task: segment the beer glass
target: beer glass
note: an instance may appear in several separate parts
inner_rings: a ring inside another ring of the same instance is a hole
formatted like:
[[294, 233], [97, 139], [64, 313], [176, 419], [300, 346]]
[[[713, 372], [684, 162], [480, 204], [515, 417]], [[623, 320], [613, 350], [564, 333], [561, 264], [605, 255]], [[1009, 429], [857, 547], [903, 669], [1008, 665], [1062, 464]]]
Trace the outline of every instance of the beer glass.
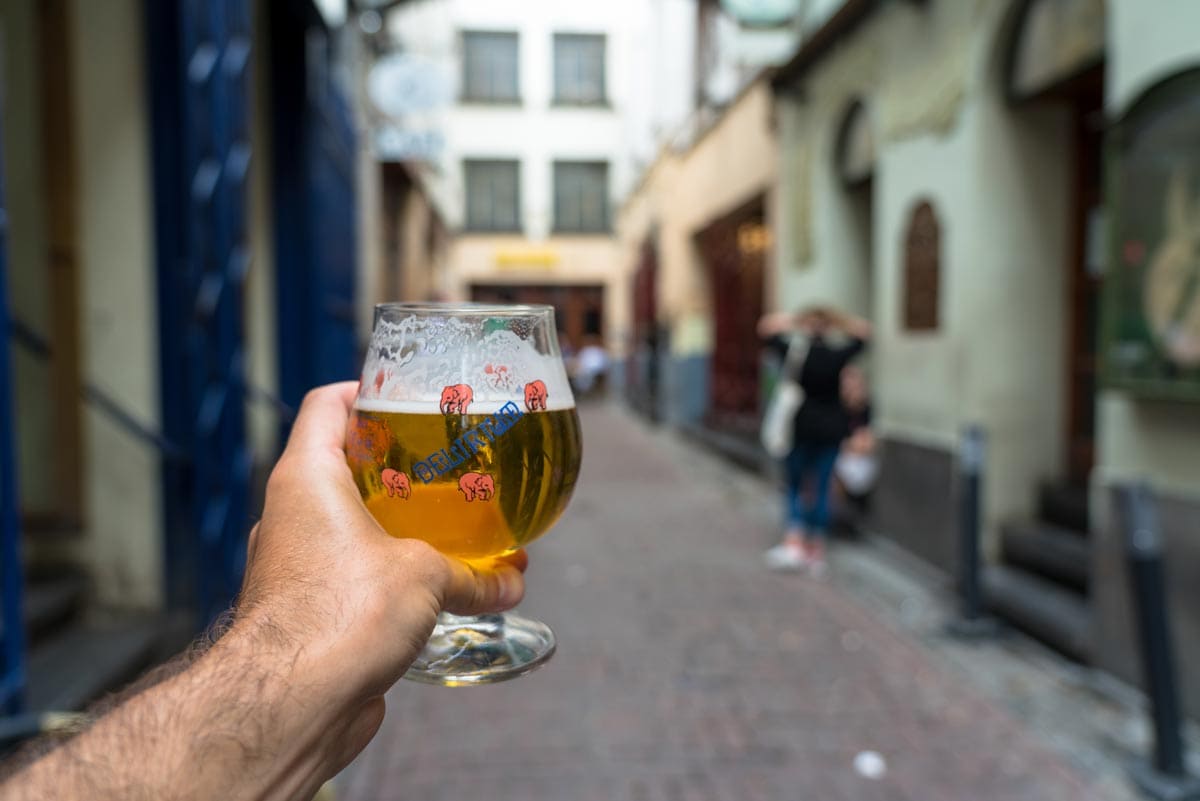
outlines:
[[[425, 540], [449, 556], [480, 563], [515, 551], [547, 531], [563, 512], [577, 481], [581, 457], [581, 435], [575, 404], [558, 345], [552, 306], [398, 303], [377, 305], [372, 336], [347, 437], [347, 460], [366, 507], [390, 536]], [[405, 678], [449, 686], [497, 682], [522, 675], [550, 659], [556, 638], [547, 625], [510, 612], [471, 618], [442, 613], [426, 647]]]

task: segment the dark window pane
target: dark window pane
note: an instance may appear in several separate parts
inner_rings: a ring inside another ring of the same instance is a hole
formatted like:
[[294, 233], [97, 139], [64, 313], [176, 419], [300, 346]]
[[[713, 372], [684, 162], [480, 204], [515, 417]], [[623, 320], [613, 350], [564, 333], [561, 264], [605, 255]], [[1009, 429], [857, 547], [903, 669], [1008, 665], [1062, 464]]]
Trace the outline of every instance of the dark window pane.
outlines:
[[554, 230], [562, 232], [605, 232], [609, 231], [608, 207], [607, 162], [554, 162]]
[[498, 102], [514, 102], [518, 100], [518, 36], [514, 33], [478, 32], [463, 32], [463, 51], [462, 98], [469, 101]]
[[517, 161], [466, 161], [464, 165], [466, 200], [465, 224], [468, 230], [481, 231], [515, 231], [520, 229], [519, 200], [519, 166]]
[[556, 102], [574, 104], [602, 104], [606, 101], [605, 92], [605, 37], [601, 35], [567, 34], [554, 34], [554, 81]]

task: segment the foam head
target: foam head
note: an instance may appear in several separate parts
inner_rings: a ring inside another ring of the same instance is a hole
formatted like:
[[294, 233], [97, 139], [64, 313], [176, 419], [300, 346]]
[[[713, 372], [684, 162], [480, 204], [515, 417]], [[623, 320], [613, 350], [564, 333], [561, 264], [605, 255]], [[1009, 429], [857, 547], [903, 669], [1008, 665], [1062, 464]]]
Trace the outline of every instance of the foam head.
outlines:
[[457, 306], [409, 306], [394, 304], [377, 308], [375, 325], [362, 374], [357, 407], [364, 409], [417, 412], [453, 410], [487, 414], [514, 400], [524, 408], [549, 410], [571, 408], [575, 403], [558, 348], [551, 307]]

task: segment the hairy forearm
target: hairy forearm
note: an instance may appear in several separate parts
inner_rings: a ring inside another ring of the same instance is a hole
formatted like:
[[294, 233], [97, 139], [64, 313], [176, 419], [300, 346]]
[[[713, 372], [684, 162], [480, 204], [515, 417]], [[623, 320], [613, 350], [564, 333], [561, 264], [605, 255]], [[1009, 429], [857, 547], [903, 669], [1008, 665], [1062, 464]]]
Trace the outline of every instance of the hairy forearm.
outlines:
[[90, 727], [0, 785], [0, 799], [212, 799], [309, 798], [324, 778], [338, 768], [318, 756], [317, 742], [349, 724], [339, 719], [337, 705], [317, 704], [309, 700], [318, 696], [312, 684], [321, 673], [310, 669], [303, 652], [288, 653], [253, 626], [234, 629], [186, 668], [122, 702]]

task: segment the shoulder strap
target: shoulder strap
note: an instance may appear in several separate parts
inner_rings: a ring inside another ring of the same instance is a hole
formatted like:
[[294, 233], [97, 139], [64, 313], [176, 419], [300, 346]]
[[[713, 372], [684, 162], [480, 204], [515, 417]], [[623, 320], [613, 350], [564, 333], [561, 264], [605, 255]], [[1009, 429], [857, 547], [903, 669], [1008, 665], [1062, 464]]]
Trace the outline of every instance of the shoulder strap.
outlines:
[[786, 374], [790, 374], [800, 367], [806, 359], [810, 343], [808, 337], [801, 335], [793, 335], [789, 342], [783, 364], [783, 369]]

